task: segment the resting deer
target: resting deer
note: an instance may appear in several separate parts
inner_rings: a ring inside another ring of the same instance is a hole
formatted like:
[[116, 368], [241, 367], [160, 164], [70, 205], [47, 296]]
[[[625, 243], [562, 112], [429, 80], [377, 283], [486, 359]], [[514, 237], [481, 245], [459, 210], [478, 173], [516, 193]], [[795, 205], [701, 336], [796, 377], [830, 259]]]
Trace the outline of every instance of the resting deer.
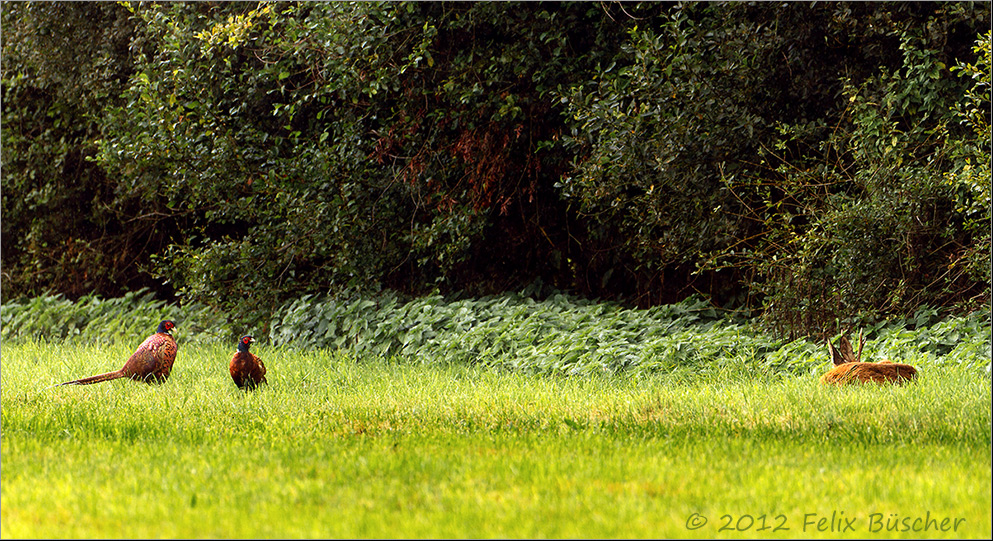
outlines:
[[820, 378], [821, 382], [827, 384], [845, 384], [857, 382], [894, 383], [900, 384], [916, 378], [916, 369], [910, 365], [899, 363], [895, 363], [886, 360], [875, 363], [861, 361], [861, 355], [865, 339], [860, 330], [857, 356], [853, 351], [852, 345], [844, 335], [840, 338], [838, 348], [834, 348], [829, 339], [827, 345], [835, 367]]

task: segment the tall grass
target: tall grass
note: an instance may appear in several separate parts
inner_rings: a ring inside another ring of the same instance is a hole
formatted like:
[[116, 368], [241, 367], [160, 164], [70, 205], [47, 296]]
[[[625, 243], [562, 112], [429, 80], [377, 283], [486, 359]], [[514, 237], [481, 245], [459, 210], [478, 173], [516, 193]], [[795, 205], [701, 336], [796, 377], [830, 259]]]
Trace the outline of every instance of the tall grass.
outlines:
[[[181, 349], [171, 380], [158, 387], [121, 380], [92, 386], [45, 388], [48, 384], [116, 364], [129, 347], [28, 342], [1, 346], [2, 371], [3, 536], [22, 537], [138, 536], [143, 537], [654, 537], [717, 536], [722, 515], [785, 516], [791, 529], [774, 537], [834, 537], [840, 533], [803, 531], [804, 515], [843, 512], [863, 525], [848, 537], [865, 537], [870, 513], [943, 514], [967, 519], [963, 529], [938, 536], [985, 536], [990, 532], [990, 388], [987, 380], [964, 365], [924, 373], [918, 382], [902, 387], [825, 388], [813, 378], [728, 371], [697, 381], [661, 373], [630, 376], [551, 377], [463, 364], [415, 364], [365, 359], [328, 349], [303, 352], [292, 348], [256, 347], [270, 369], [269, 387], [247, 395], [235, 388], [225, 370], [234, 346], [199, 345]], [[686, 522], [694, 512], [710, 517], [710, 527], [687, 531]], [[768, 538], [773, 532], [752, 529], [735, 535]]]
[[[154, 304], [145, 310], [141, 298], [73, 303], [56, 298], [2, 308], [0, 403], [3, 478], [0, 534], [4, 537], [525, 537], [982, 537], [991, 535], [991, 407], [989, 321], [982, 316], [889, 323], [870, 328], [865, 357], [901, 360], [919, 366], [920, 378], [904, 386], [825, 387], [816, 380], [829, 361], [818, 343], [777, 341], [694, 300], [645, 312], [555, 296], [543, 302], [506, 296], [472, 300], [303, 300], [287, 305], [256, 352], [267, 364], [269, 385], [254, 394], [238, 391], [226, 371], [238, 330], [223, 328], [223, 316], [198, 308]], [[51, 384], [118, 368], [159, 319], [177, 319], [179, 354], [169, 381], [156, 387], [122, 380], [89, 386], [51, 388]], [[872, 517], [962, 519], [955, 531], [899, 532], [870, 530]], [[833, 514], [856, 519], [855, 531], [818, 530], [815, 521]]]

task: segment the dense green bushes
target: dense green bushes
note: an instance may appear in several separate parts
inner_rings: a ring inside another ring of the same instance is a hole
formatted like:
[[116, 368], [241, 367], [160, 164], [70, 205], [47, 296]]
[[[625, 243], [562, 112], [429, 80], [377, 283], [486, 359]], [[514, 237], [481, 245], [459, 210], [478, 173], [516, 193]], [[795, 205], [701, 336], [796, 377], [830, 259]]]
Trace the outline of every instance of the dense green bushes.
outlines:
[[53, 290], [77, 297], [93, 290], [116, 297], [125, 288], [151, 284], [149, 277], [137, 262], [163, 245], [152, 241], [159, 233], [142, 227], [141, 222], [128, 221], [140, 210], [117, 202], [115, 195], [117, 180], [91, 161], [97, 150], [93, 143], [103, 129], [103, 108], [118, 101], [132, 69], [128, 60], [128, 47], [133, 38], [134, 23], [120, 6], [103, 2], [79, 4], [61, 3], [27, 3], [0, 7], [2, 30], [2, 151], [0, 157], [2, 172], [2, 291], [4, 298]]
[[523, 3], [197, 3], [152, 4], [3, 4], [3, 299], [60, 292], [74, 298], [93, 291], [112, 297], [143, 287], [213, 307], [243, 325], [265, 326], [288, 299], [355, 289], [417, 293], [465, 291], [475, 295], [517, 290], [539, 280], [560, 289], [648, 307], [704, 292], [718, 303], [758, 309], [786, 336], [834, 331], [837, 318], [909, 316], [925, 305], [972, 308], [989, 300], [989, 38], [990, 4], [708, 3], [661, 4]]
[[[779, 329], [802, 333], [836, 317], [908, 312], [925, 302], [943, 305], [989, 300], [989, 234], [965, 223], [989, 225], [989, 116], [976, 115], [980, 102], [989, 109], [989, 33], [977, 42], [978, 65], [958, 68], [969, 78], [958, 78], [946, 67], [955, 61], [950, 39], [974, 15], [960, 5], [948, 5], [906, 25], [922, 12], [882, 12], [851, 4], [785, 9], [738, 4], [715, 10], [697, 4], [675, 12], [663, 25], [663, 31], [633, 29], [625, 50], [632, 63], [612, 69], [568, 95], [569, 111], [584, 124], [576, 139], [592, 148], [592, 154], [565, 178], [564, 194], [579, 201], [584, 212], [610, 227], [605, 236], [618, 242], [635, 267], [657, 274], [676, 264], [696, 265], [697, 272], [724, 270], [746, 285]], [[979, 164], [988, 167], [960, 182], [948, 179]], [[849, 57], [851, 47], [859, 49], [871, 59]], [[975, 113], [961, 115], [964, 106]]]

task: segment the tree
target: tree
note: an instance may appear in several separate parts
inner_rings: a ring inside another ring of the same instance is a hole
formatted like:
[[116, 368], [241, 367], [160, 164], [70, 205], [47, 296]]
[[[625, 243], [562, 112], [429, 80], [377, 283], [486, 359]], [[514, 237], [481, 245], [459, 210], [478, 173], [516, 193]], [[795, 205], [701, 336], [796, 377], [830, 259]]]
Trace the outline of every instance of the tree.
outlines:
[[152, 284], [160, 294], [204, 301], [247, 321], [260, 322], [290, 297], [355, 289], [491, 293], [541, 282], [577, 293], [651, 305], [702, 292], [725, 304], [756, 308], [794, 330], [828, 325], [838, 316], [899, 314], [922, 304], [989, 298], [980, 263], [990, 244], [978, 225], [988, 213], [988, 170], [979, 166], [988, 137], [981, 81], [988, 68], [972, 51], [977, 33], [989, 25], [989, 4], [709, 3], [201, 3], [4, 4], [3, 11], [3, 284], [5, 297], [53, 289], [74, 295], [94, 290], [107, 294]]

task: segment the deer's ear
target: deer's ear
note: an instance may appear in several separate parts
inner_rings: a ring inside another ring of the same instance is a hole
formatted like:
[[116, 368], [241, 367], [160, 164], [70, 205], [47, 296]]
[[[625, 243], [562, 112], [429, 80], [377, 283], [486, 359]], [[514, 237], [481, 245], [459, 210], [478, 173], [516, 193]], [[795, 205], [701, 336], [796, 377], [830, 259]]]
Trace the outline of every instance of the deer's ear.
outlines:
[[838, 365], [845, 364], [846, 362], [839, 352], [834, 348], [829, 339], [827, 341], [827, 345], [832, 361], [834, 365]]
[[843, 358], [843, 363], [854, 362], [858, 361], [855, 355], [851, 344], [845, 336], [842, 336], [839, 341], [839, 346], [838, 348], [840, 356]]

